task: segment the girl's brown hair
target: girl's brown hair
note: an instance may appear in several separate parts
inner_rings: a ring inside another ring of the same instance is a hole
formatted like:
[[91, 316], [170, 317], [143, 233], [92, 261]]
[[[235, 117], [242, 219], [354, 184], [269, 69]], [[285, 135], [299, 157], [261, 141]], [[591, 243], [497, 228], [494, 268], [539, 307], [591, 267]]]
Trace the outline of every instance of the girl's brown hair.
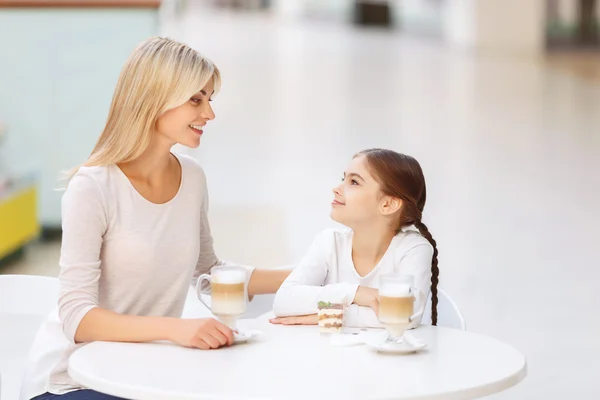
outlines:
[[401, 199], [403, 203], [396, 228], [398, 232], [404, 227], [414, 225], [433, 247], [433, 253], [431, 269], [431, 287], [432, 305], [431, 316], [433, 325], [437, 325], [437, 305], [438, 301], [437, 288], [439, 278], [438, 259], [438, 252], [436, 243], [426, 225], [421, 221], [426, 199], [426, 187], [424, 175], [419, 164], [413, 157], [385, 149], [368, 149], [358, 153], [355, 157], [364, 156], [367, 162], [367, 166], [380, 185], [382, 192], [386, 195]]

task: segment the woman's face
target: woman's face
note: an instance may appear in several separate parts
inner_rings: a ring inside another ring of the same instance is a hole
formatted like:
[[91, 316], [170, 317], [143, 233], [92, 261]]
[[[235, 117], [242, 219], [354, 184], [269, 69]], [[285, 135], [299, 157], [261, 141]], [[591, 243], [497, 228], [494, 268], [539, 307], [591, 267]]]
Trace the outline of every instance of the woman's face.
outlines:
[[180, 144], [191, 148], [195, 148], [199, 146], [204, 127], [208, 121], [215, 119], [215, 115], [210, 104], [212, 94], [214, 93], [214, 84], [212, 78], [204, 88], [185, 103], [164, 113], [157, 121], [156, 126], [156, 132], [171, 142]]

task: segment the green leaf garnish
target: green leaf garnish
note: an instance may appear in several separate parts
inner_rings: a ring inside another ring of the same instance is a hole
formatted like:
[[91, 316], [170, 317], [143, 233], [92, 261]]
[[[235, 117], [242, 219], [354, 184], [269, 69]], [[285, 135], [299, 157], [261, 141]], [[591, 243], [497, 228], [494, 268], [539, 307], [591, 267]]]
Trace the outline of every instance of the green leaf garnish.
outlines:
[[331, 306], [331, 304], [332, 303], [328, 302], [319, 301], [318, 303], [318, 307], [321, 308], [326, 308]]

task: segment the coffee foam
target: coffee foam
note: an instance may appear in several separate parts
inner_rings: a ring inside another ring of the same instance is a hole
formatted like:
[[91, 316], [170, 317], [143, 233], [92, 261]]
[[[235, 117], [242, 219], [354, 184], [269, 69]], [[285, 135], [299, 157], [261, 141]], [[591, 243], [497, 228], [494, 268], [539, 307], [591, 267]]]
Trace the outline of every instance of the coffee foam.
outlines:
[[246, 279], [246, 272], [242, 270], [229, 270], [223, 269], [214, 271], [211, 275], [211, 279], [213, 283], [228, 284], [245, 283]]
[[379, 289], [379, 295], [387, 297], [406, 297], [411, 296], [410, 285], [403, 283], [387, 283]]

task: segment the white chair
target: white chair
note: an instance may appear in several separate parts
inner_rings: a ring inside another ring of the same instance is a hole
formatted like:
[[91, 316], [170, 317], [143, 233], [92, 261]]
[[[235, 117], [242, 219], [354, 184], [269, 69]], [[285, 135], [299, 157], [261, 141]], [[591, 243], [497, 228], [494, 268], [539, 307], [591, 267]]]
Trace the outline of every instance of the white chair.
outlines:
[[263, 294], [261, 295], [256, 295], [251, 302], [248, 303], [246, 313], [241, 317], [244, 319], [253, 319], [273, 310], [273, 305], [275, 294]]
[[29, 350], [39, 328], [49, 313], [56, 308], [58, 300], [59, 284], [57, 278], [25, 275], [0, 275], [0, 369], [3, 379], [0, 397], [9, 400], [19, 399], [19, 395], [22, 377], [27, 364]]
[[[438, 289], [438, 298], [437, 313], [438, 317], [437, 326], [452, 328], [462, 330], [466, 330], [466, 323], [464, 318], [457, 305], [446, 292], [439, 288]], [[421, 322], [423, 324], [431, 324], [431, 293], [427, 301], [427, 306]]]

